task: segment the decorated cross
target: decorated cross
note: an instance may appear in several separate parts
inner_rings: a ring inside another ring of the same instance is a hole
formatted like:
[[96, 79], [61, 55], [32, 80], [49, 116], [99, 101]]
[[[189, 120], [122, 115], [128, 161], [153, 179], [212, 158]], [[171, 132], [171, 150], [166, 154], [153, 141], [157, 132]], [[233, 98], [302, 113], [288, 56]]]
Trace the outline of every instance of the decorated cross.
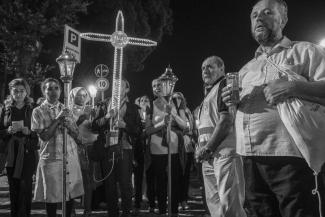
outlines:
[[[122, 11], [118, 11], [116, 19], [115, 32], [110, 35], [106, 34], [94, 33], [81, 33], [80, 37], [87, 40], [103, 42], [109, 42], [113, 45], [114, 49], [114, 59], [113, 74], [112, 89], [111, 108], [117, 110], [117, 120], [119, 120], [120, 101], [121, 89], [122, 68], [123, 62], [123, 48], [128, 44], [132, 45], [145, 46], [147, 47], [152, 46], [156, 46], [157, 42], [151, 40], [139, 38], [132, 37], [128, 37], [124, 31], [124, 19]], [[118, 129], [113, 127], [111, 123], [110, 127], [110, 131], [111, 135], [116, 135], [114, 140], [116, 140], [118, 133]], [[110, 144], [112, 145], [117, 144], [117, 141], [111, 141]]]

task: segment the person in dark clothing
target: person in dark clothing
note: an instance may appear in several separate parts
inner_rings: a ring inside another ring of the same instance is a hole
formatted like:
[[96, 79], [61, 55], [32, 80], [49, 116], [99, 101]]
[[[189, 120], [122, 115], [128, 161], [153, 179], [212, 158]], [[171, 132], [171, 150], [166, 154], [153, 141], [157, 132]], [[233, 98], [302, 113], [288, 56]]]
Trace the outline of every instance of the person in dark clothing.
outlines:
[[[134, 148], [134, 164], [133, 168], [134, 178], [134, 189], [135, 193], [134, 198], [134, 214], [138, 214], [141, 205], [143, 193], [143, 183], [145, 164], [145, 149], [147, 144], [147, 139], [142, 133], [136, 140], [136, 142]], [[145, 124], [149, 114], [148, 115], [150, 108], [150, 101], [148, 96], [145, 95], [138, 98], [138, 101], [136, 101], [136, 105], [138, 105], [138, 111], [141, 118], [141, 121], [143, 129], [145, 128]]]
[[106, 195], [108, 213], [110, 217], [119, 217], [117, 183], [119, 183], [122, 201], [122, 216], [129, 216], [132, 205], [132, 184], [131, 180], [132, 172], [132, 164], [134, 139], [140, 135], [141, 131], [141, 119], [139, 115], [137, 106], [134, 104], [129, 102], [127, 95], [130, 89], [128, 82], [126, 80], [122, 80], [121, 85], [121, 101], [119, 115], [120, 113], [119, 119], [115, 121], [112, 121], [119, 130], [118, 143], [116, 144], [110, 144], [110, 136], [109, 132], [111, 119], [116, 119], [117, 110], [111, 108], [111, 101], [103, 102], [98, 108], [94, 119], [92, 123], [92, 129], [99, 134], [97, 142], [94, 143], [93, 151], [100, 161], [103, 173]]
[[32, 105], [33, 101], [29, 96], [30, 92], [30, 88], [28, 84], [24, 79], [19, 78], [12, 80], [9, 84], [9, 88], [10, 94], [5, 102], [5, 106], [1, 108], [0, 127], [0, 137], [4, 140], [2, 150], [6, 156], [6, 168], [9, 186], [11, 217], [29, 217], [31, 212], [32, 190], [32, 177], [36, 168], [36, 149], [38, 141], [38, 138], [36, 134], [30, 130], [31, 124], [31, 118], [33, 107]]

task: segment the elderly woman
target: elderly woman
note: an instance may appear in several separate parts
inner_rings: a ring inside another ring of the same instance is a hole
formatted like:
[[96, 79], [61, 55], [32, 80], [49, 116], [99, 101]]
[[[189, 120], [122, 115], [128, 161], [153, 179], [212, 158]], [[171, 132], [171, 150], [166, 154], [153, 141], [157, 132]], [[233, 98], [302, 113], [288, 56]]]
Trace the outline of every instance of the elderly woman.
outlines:
[[10, 94], [5, 102], [5, 106], [1, 108], [0, 129], [0, 136], [3, 140], [5, 146], [3, 151], [6, 153], [6, 167], [9, 185], [10, 199], [11, 216], [16, 217], [23, 217], [30, 216], [32, 196], [32, 177], [35, 171], [36, 165], [36, 149], [38, 140], [37, 135], [30, 131], [32, 110], [32, 100], [29, 96], [30, 92], [30, 88], [28, 84], [24, 79], [19, 78], [12, 80], [9, 84], [9, 88]]
[[76, 139], [78, 134], [78, 130], [71, 113], [63, 104], [58, 101], [61, 93], [61, 87], [59, 81], [53, 78], [47, 78], [44, 82], [43, 80], [41, 87], [45, 100], [42, 104], [33, 110], [32, 118], [31, 129], [38, 134], [40, 142], [40, 159], [37, 167], [35, 191], [34, 196], [35, 201], [45, 202], [47, 214], [50, 217], [56, 217], [57, 203], [62, 202], [62, 162], [63, 132], [64, 127], [68, 129], [67, 146], [67, 153], [66, 194], [66, 216], [69, 217], [71, 213], [73, 198], [79, 197], [84, 194], [82, 176], [78, 156], [77, 145], [74, 139]]
[[76, 87], [71, 90], [69, 96], [70, 108], [72, 111], [74, 119], [76, 122], [79, 129], [79, 136], [81, 144], [78, 147], [79, 158], [81, 167], [84, 186], [85, 193], [84, 196], [84, 217], [90, 216], [91, 210], [92, 191], [93, 189], [92, 172], [90, 163], [88, 159], [87, 152], [87, 147], [95, 142], [97, 138], [97, 134], [92, 133], [90, 129], [91, 127], [91, 106], [87, 105], [90, 99], [89, 95], [87, 91], [84, 87]]

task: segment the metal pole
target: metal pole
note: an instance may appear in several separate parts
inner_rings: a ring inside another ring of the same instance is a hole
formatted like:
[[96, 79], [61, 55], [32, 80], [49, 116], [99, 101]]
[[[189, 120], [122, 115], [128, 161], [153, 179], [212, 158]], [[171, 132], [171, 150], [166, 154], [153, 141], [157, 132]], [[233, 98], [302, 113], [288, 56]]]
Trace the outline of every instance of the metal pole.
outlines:
[[[167, 132], [166, 132], [168, 148], [168, 217], [171, 217], [172, 213], [172, 206], [171, 202], [172, 198], [172, 181], [171, 164], [171, 150], [170, 152], [171, 146], [170, 148], [171, 144], [171, 114], [168, 114], [169, 116], [168, 120], [169, 119], [167, 127]], [[172, 94], [171, 94], [168, 99], [168, 103], [170, 107], [171, 105], [171, 99]]]
[[[64, 128], [63, 142], [62, 165], [63, 163], [62, 168], [62, 217], [66, 217], [66, 183], [67, 165], [67, 138], [68, 134], [67, 132], [67, 128]], [[69, 102], [69, 98], [68, 96], [70, 91], [71, 85], [71, 81], [65, 81], [64, 84], [64, 102], [65, 108], [68, 107]]]
[[101, 98], [103, 102], [105, 98], [104, 94], [104, 91], [101, 91]]

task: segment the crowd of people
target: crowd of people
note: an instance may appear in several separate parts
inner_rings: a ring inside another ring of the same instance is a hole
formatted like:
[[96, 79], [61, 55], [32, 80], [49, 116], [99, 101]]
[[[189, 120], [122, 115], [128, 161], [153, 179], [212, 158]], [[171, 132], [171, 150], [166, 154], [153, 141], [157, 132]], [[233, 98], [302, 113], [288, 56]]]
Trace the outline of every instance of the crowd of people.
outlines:
[[[288, 19], [288, 5], [282, 0], [258, 0], [250, 14], [252, 35], [259, 45], [254, 57], [238, 72], [240, 89], [237, 94], [227, 82], [224, 61], [218, 56], [208, 56], [202, 63], [202, 75], [204, 98], [199, 106], [192, 112], [188, 107], [184, 95], [177, 90], [169, 97], [158, 78], [152, 81], [153, 99], [146, 95], [140, 96], [133, 103], [128, 96], [131, 88], [127, 80], [122, 79], [119, 111], [113, 107], [110, 98], [91, 106], [88, 91], [83, 87], [76, 87], [70, 90], [68, 107], [59, 101], [62, 91], [61, 83], [56, 78], [46, 78], [40, 86], [44, 97], [34, 106], [28, 83], [23, 78], [16, 78], [9, 83], [9, 95], [0, 111], [1, 152], [6, 153], [6, 169], [10, 191], [11, 213], [13, 217], [30, 216], [32, 197], [32, 176], [36, 174], [36, 180], [33, 200], [44, 203], [48, 217], [55, 217], [58, 204], [66, 197], [66, 216], [72, 216], [74, 209], [74, 199], [83, 197], [84, 216], [91, 216], [93, 193], [98, 183], [103, 183], [108, 217], [139, 215], [143, 199], [147, 198], [148, 212], [153, 215], [166, 216], [168, 203], [168, 173], [171, 180], [171, 216], [177, 216], [180, 209], [189, 209], [188, 196], [191, 168], [197, 164], [203, 181], [203, 198], [206, 202], [208, 215], [215, 217], [320, 217], [324, 206], [314, 193], [313, 188], [325, 189], [322, 175], [317, 177], [318, 187], [312, 170], [303, 157], [279, 115], [277, 104], [293, 98], [311, 100], [325, 106], [325, 49], [308, 42], [294, 42], [282, 34]], [[68, 130], [67, 143], [66, 183], [67, 195], [62, 195], [62, 161], [64, 129]], [[306, 81], [291, 81], [279, 72], [279, 67], [305, 77]], [[118, 131], [117, 140], [112, 140], [110, 129], [113, 125]], [[168, 172], [168, 151], [171, 156], [171, 166]]]

